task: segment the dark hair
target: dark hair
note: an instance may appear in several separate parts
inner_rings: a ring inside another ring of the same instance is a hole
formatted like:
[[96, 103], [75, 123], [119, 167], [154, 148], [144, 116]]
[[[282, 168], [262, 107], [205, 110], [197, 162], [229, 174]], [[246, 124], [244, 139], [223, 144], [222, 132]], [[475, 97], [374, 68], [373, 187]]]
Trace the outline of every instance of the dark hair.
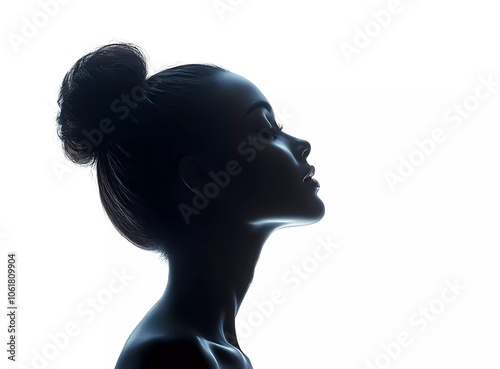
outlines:
[[203, 151], [207, 128], [217, 118], [207, 99], [210, 88], [227, 70], [213, 64], [186, 64], [168, 68], [147, 78], [147, 64], [144, 55], [137, 46], [127, 43], [115, 43], [103, 46], [79, 59], [64, 77], [58, 99], [57, 133], [61, 140], [66, 157], [77, 164], [95, 166], [101, 203], [112, 223], [122, 236], [138, 247], [166, 254], [167, 245], [158, 242], [159, 231], [174, 238], [180, 231], [179, 226], [184, 223], [177, 209], [180, 193], [178, 182], [178, 162], [183, 156], [193, 152]]

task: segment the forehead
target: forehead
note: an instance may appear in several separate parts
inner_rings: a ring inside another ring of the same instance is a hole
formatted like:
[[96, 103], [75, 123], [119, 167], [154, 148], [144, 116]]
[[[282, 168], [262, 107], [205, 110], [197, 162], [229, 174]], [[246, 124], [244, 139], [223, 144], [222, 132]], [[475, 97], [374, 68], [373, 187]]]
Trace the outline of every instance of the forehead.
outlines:
[[232, 119], [243, 119], [243, 117], [248, 108], [255, 102], [260, 101], [268, 101], [261, 91], [251, 82], [245, 78], [237, 74], [230, 72], [225, 72], [219, 80], [215, 89], [215, 95], [219, 112], [226, 117]]

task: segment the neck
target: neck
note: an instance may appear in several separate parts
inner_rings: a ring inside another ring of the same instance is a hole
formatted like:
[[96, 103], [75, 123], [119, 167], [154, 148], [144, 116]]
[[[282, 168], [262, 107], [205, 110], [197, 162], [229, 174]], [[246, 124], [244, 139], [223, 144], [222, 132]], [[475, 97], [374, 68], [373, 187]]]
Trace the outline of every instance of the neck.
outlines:
[[259, 258], [262, 246], [273, 230], [260, 228], [245, 223], [233, 224], [219, 222], [211, 225], [210, 229], [201, 236], [186, 245], [177, 245], [190, 252], [177, 252], [169, 256], [169, 278], [167, 287], [162, 298], [165, 313], [204, 337], [219, 342], [228, 342], [239, 348], [236, 337], [235, 322], [236, 315], [253, 278], [254, 270]]

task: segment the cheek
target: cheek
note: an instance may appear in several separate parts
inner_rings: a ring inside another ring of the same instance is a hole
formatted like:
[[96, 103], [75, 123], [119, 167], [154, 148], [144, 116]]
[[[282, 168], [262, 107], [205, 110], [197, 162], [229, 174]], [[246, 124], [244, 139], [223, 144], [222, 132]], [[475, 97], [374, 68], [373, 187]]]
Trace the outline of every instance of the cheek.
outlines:
[[273, 148], [269, 147], [267, 152], [261, 152], [261, 160], [256, 160], [255, 165], [252, 169], [252, 175], [255, 176], [256, 181], [261, 189], [267, 194], [272, 194], [281, 193], [287, 189], [296, 189], [300, 175], [296, 165], [286, 152], [279, 148]]
[[272, 178], [275, 182], [292, 181], [299, 175], [298, 165], [288, 150], [276, 145], [265, 149], [268, 151], [263, 156], [264, 161], [261, 164], [268, 177]]
[[273, 192], [272, 186], [281, 188], [286, 185], [298, 181], [300, 174], [298, 168], [299, 166], [287, 148], [274, 141], [266, 144], [259, 142], [252, 144], [247, 140], [235, 147], [234, 155], [233, 156], [241, 168], [241, 172], [235, 179], [235, 187], [241, 188], [244, 193], [258, 194], [260, 192], [268, 193]]

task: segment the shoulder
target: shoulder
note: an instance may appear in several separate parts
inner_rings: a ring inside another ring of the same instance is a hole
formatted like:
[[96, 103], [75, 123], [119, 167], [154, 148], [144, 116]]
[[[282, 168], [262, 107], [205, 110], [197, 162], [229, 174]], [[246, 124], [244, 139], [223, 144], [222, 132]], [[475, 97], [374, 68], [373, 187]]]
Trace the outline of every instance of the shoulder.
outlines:
[[149, 338], [136, 343], [131, 346], [124, 349], [114, 369], [189, 369], [193, 368], [200, 369], [216, 369], [218, 366], [212, 354], [201, 338], [197, 337], [188, 337], [175, 339], [161, 337]]

